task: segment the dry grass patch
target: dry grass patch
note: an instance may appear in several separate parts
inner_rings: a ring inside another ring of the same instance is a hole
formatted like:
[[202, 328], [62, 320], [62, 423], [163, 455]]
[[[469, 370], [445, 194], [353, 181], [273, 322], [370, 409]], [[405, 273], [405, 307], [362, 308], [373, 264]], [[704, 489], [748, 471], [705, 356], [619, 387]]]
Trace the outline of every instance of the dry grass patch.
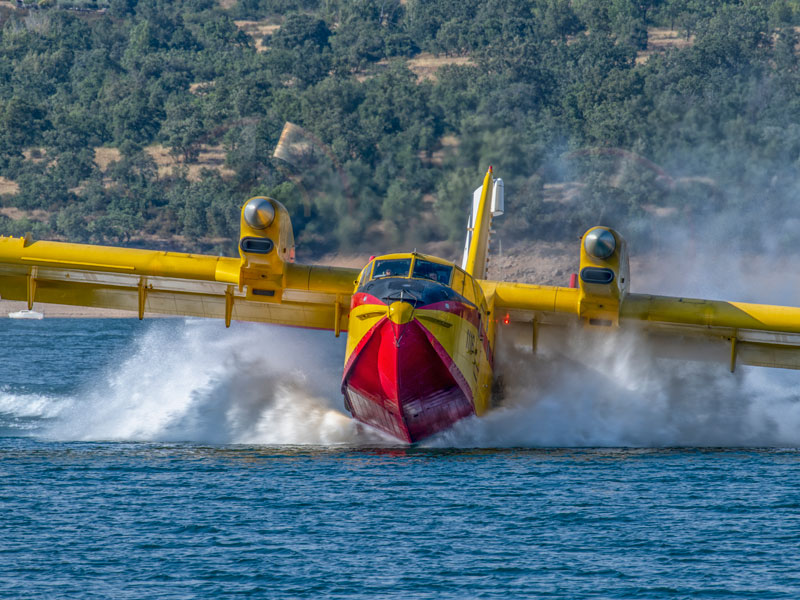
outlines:
[[100, 147], [96, 147], [94, 150], [94, 161], [101, 172], [105, 172], [110, 164], [121, 159], [121, 154], [120, 150], [116, 148]]
[[543, 201], [548, 202], [552, 202], [562, 204], [570, 204], [579, 200], [582, 193], [585, 188], [585, 183], [574, 181], [568, 181], [570, 182], [543, 184]]
[[156, 164], [160, 178], [170, 176], [174, 168], [187, 168], [187, 179], [194, 181], [200, 180], [202, 169], [217, 170], [223, 177], [232, 176], [236, 173], [225, 166], [226, 152], [222, 146], [212, 146], [204, 145], [200, 147], [197, 161], [187, 165], [182, 160], [171, 155], [169, 149], [161, 145], [153, 145], [144, 149], [149, 154]]
[[46, 210], [38, 209], [29, 211], [20, 209], [16, 207], [5, 207], [0, 209], [0, 214], [5, 216], [13, 220], [18, 220], [26, 218], [32, 221], [36, 221], [45, 222], [49, 220], [50, 214]]
[[648, 30], [648, 46], [646, 50], [637, 53], [636, 64], [644, 64], [654, 54], [664, 52], [670, 49], [675, 48], [679, 49], [691, 46], [694, 42], [694, 36], [690, 36], [688, 39], [675, 30], [664, 28], [653, 28]]
[[235, 172], [225, 166], [226, 152], [222, 146], [203, 146], [199, 153], [198, 159], [195, 164], [188, 165], [189, 173], [188, 178], [191, 180], [200, 180], [202, 169], [209, 169], [218, 171], [223, 177], [235, 175]]
[[190, 84], [189, 89], [190, 93], [198, 95], [202, 95], [207, 94], [210, 89], [215, 85], [215, 81], [206, 81], [204, 82], [198, 82]]
[[[440, 68], [447, 65], [459, 65], [476, 66], [469, 56], [435, 56], [429, 53], [421, 53], [415, 57], [406, 61], [406, 65], [410, 71], [416, 75], [419, 82], [426, 80], [436, 80], [436, 71]], [[389, 59], [384, 58], [373, 64], [368, 71], [359, 73], [355, 75], [355, 79], [361, 83], [376, 76], [377, 74], [386, 69], [390, 63]]]
[[170, 154], [168, 149], [162, 145], [153, 145], [145, 148], [144, 150], [154, 161], [159, 169], [159, 173], [162, 167], [171, 167], [177, 164], [173, 157]]
[[422, 53], [417, 56], [408, 60], [407, 65], [410, 70], [415, 73], [420, 81], [431, 79], [435, 79], [437, 70], [442, 67], [448, 65], [475, 66], [475, 64], [469, 56], [435, 56], [429, 53]]
[[518, 242], [501, 251], [498, 245], [490, 255], [488, 273], [489, 278], [504, 281], [512, 281], [542, 285], [568, 285], [571, 273], [577, 273], [579, 266], [579, 256], [574, 243], [537, 241], [538, 242]]
[[438, 166], [442, 166], [446, 157], [456, 151], [460, 144], [460, 140], [457, 136], [447, 135], [442, 137], [439, 141], [440, 148], [430, 153], [429, 157], [425, 152], [420, 153], [420, 158], [423, 162]]
[[245, 33], [253, 38], [258, 52], [262, 52], [266, 51], [268, 47], [264, 45], [263, 40], [265, 36], [272, 35], [276, 30], [280, 28], [279, 24], [272, 23], [268, 21], [258, 21], [238, 20], [234, 22], [237, 27]]
[[19, 192], [19, 185], [14, 181], [7, 179], [4, 177], [0, 176], [0, 195], [13, 195]]

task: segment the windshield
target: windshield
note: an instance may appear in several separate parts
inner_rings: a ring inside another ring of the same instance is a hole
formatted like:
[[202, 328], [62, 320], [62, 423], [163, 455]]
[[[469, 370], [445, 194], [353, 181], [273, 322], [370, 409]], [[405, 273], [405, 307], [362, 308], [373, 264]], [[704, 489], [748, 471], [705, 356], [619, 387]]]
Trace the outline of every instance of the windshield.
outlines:
[[447, 285], [449, 284], [451, 275], [453, 270], [452, 266], [444, 265], [420, 259], [416, 259], [412, 277], [428, 279], [440, 283]]
[[373, 273], [373, 279], [377, 279], [387, 277], [408, 277], [411, 265], [411, 261], [410, 257], [405, 259], [396, 259], [376, 260], [375, 263]]

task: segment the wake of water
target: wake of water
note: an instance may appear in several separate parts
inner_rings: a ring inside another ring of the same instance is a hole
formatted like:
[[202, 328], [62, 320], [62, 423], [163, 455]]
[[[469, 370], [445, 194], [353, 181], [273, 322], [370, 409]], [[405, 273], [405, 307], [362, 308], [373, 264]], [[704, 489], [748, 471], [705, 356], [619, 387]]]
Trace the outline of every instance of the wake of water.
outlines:
[[[377, 443], [383, 438], [363, 430], [343, 413], [338, 391], [343, 360], [342, 344], [318, 333], [267, 326], [236, 324], [228, 331], [213, 321], [156, 321], [143, 334], [133, 339], [122, 357], [115, 355], [100, 376], [95, 376], [75, 395], [16, 394], [0, 391], [0, 414], [24, 424], [24, 430], [33, 428], [29, 418], [39, 417], [36, 435], [53, 440], [124, 440], [259, 444], [315, 444], [320, 445]], [[113, 320], [103, 324], [113, 328]]]
[[[383, 446], [397, 443], [354, 423], [344, 411], [339, 390], [344, 349], [343, 342], [326, 333], [251, 324], [236, 324], [228, 331], [213, 321], [156, 321], [128, 344], [123, 355], [110, 356], [106, 368], [86, 381], [77, 393], [32, 394], [0, 389], [0, 420], [16, 431], [54, 440], [186, 441], [212, 444], [363, 445]], [[536, 358], [500, 341], [497, 356], [506, 380], [503, 405], [481, 418], [470, 418], [422, 444], [435, 447], [531, 447], [800, 446], [800, 403], [795, 389], [799, 374], [768, 369], [740, 369], [732, 376], [724, 365], [654, 359], [641, 341], [624, 335], [597, 339], [573, 333], [567, 349], [552, 350], [545, 347]], [[115, 327], [112, 320], [102, 326]]]
[[432, 443], [444, 446], [545, 447], [800, 447], [800, 397], [796, 389], [800, 374], [793, 371], [739, 367], [734, 375], [730, 373], [727, 365], [709, 362], [689, 362], [655, 357], [655, 349], [633, 334], [595, 336], [587, 332], [569, 332], [567, 346], [557, 345], [557, 350], [545, 347], [534, 357], [499, 341], [498, 356], [506, 386], [502, 406], [480, 419], [464, 420]]

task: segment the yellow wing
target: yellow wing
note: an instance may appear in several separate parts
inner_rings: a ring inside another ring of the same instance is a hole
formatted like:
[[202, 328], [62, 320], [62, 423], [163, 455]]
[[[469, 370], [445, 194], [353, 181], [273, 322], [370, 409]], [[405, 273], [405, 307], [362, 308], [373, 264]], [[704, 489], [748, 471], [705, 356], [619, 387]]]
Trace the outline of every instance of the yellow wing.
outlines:
[[359, 271], [355, 269], [301, 265], [293, 263], [294, 246], [289, 215], [280, 203], [264, 198], [254, 198], [246, 203], [242, 212], [242, 233], [240, 241], [240, 258], [222, 257], [31, 240], [24, 238], [0, 237], [0, 298], [27, 301], [29, 308], [38, 302], [121, 309], [137, 312], [141, 319], [145, 312], [226, 319], [226, 326], [233, 319], [334, 330], [337, 334], [346, 328], [351, 296]]
[[575, 288], [486, 281], [481, 282], [487, 300], [498, 320], [528, 327], [534, 348], [540, 328], [579, 324], [597, 330], [634, 330], [659, 343], [653, 346], [662, 354], [678, 358], [729, 361], [731, 372], [739, 364], [800, 369], [800, 308], [629, 293], [630, 276], [625, 242], [617, 232], [602, 226], [587, 231], [582, 240], [579, 285]]

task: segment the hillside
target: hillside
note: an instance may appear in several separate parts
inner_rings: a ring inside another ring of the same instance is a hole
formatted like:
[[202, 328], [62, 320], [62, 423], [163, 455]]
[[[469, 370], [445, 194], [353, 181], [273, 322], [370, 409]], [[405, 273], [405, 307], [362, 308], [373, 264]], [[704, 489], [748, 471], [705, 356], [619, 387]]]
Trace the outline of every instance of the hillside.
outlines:
[[[105, 2], [0, 3], [0, 231], [8, 234], [208, 252], [235, 253], [239, 207], [248, 196], [266, 193], [284, 202], [292, 213], [301, 257], [417, 247], [457, 254], [469, 195], [490, 163], [506, 182], [509, 214], [496, 227], [506, 247], [534, 239], [546, 245], [568, 243], [593, 224], [615, 225], [639, 249], [650, 250], [670, 241], [661, 231], [714, 223], [709, 234], [730, 241], [742, 220], [750, 224], [747, 245], [792, 248], [800, 209], [795, 202], [800, 104], [793, 101], [798, 84], [798, 5], [794, 1], [689, 3], [624, 1], [601, 5], [585, 0], [519, 0], [450, 2], [297, 0], [185, 1], [128, 0]], [[294, 141], [280, 149], [281, 134], [291, 129]]]

